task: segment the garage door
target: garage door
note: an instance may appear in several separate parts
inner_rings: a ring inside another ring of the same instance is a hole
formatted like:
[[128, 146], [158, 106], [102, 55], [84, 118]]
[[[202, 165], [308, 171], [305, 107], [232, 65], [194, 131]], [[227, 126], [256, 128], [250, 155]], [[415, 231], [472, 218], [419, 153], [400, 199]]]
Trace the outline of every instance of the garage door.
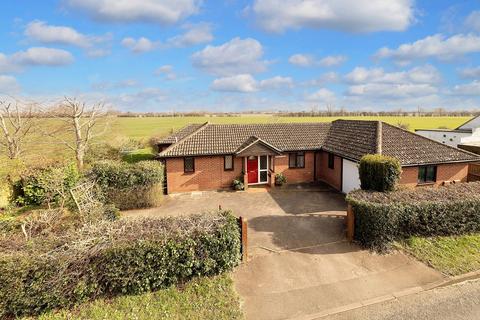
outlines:
[[343, 159], [342, 182], [342, 192], [347, 193], [355, 189], [359, 189], [360, 187], [360, 182], [358, 170], [358, 164], [352, 161], [345, 159]]

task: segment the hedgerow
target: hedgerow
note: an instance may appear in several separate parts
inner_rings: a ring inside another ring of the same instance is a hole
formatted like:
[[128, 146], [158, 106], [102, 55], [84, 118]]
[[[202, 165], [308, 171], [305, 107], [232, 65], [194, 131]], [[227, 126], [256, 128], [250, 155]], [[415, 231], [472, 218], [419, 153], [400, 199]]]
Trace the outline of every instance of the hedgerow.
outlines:
[[163, 194], [162, 181], [163, 183], [163, 165], [158, 161], [142, 161], [133, 164], [117, 161], [101, 161], [94, 164], [87, 176], [96, 182], [103, 190], [106, 202], [113, 204], [118, 208], [123, 210], [128, 209], [152, 207], [157, 205], [161, 202]]
[[236, 218], [229, 212], [216, 212], [186, 217], [155, 219], [124, 219], [113, 222], [103, 221], [65, 230], [60, 233], [50, 234], [41, 233], [28, 240], [23, 238], [20, 234], [9, 234], [0, 239], [0, 318], [36, 314], [53, 308], [68, 307], [81, 302], [99, 297], [109, 297], [121, 294], [135, 294], [167, 287], [187, 280], [196, 276], [214, 275], [233, 268], [240, 260], [240, 234]]
[[394, 190], [400, 178], [401, 170], [401, 166], [399, 160], [395, 158], [377, 154], [369, 154], [362, 157], [359, 164], [359, 176], [361, 183], [361, 189], [365, 190], [386, 191], [390, 191]]
[[44, 167], [39, 167], [28, 169], [20, 174], [20, 179], [13, 184], [14, 193], [13, 196], [16, 203], [20, 205], [40, 205], [48, 203], [57, 203], [63, 206], [70, 197], [68, 190], [74, 186], [81, 177], [74, 163], [65, 164], [61, 163], [55, 163]]
[[388, 248], [392, 241], [412, 236], [437, 236], [457, 235], [475, 232], [480, 232], [480, 182], [475, 182], [435, 188], [418, 188], [413, 190], [405, 189], [386, 193], [360, 190], [349, 193], [347, 197], [347, 202], [352, 205], [355, 216], [355, 239], [360, 242], [363, 246], [380, 251]]

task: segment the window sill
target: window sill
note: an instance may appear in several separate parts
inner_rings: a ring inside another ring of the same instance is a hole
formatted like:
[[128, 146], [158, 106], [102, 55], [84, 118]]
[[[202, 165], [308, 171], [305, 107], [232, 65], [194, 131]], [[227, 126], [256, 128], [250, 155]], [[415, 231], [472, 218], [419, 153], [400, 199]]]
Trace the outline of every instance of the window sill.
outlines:
[[290, 167], [287, 169], [305, 169], [305, 167]]

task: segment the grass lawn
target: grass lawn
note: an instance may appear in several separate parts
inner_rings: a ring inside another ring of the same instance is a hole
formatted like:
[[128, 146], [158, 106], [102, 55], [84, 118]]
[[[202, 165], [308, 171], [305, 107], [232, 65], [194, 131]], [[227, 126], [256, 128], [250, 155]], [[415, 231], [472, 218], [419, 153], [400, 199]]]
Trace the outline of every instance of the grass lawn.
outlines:
[[433, 237], [429, 238], [417, 237], [412, 237], [402, 244], [404, 248], [418, 259], [438, 270], [449, 275], [458, 275], [480, 269], [480, 233], [471, 235], [444, 237]]
[[99, 320], [108, 319], [135, 319], [139, 320], [162, 319], [216, 319], [220, 320], [243, 319], [238, 296], [234, 289], [233, 281], [228, 274], [210, 278], [198, 278], [188, 283], [184, 288], [180, 289], [174, 287], [156, 292], [133, 296], [123, 296], [108, 300], [98, 300], [81, 305], [71, 310], [65, 310], [43, 314], [38, 319], [44, 320], [77, 319]]

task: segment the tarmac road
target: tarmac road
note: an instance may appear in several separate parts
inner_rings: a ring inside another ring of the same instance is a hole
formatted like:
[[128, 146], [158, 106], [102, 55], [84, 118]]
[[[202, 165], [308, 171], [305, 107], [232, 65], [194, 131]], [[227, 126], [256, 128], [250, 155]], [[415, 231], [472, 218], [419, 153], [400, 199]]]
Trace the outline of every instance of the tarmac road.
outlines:
[[454, 285], [421, 292], [416, 294], [401, 297], [397, 299], [356, 309], [325, 317], [317, 318], [324, 320], [349, 320], [353, 319], [358, 320], [398, 320], [428, 320], [432, 319], [439, 320], [476, 320], [480, 319], [480, 280], [474, 280]]

